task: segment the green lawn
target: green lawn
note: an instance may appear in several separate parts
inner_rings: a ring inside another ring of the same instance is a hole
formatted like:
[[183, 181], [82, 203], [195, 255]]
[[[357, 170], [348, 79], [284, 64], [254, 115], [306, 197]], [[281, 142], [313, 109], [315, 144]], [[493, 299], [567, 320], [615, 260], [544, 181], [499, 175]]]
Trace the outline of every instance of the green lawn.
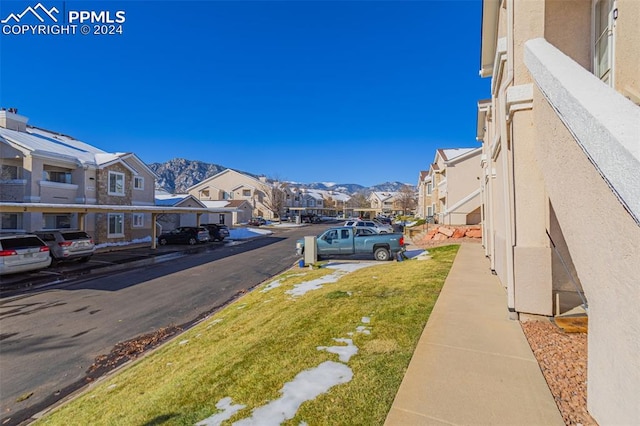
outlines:
[[[245, 406], [222, 424], [228, 424], [254, 416], [264, 422], [279, 418], [276, 412], [291, 412], [275, 423], [291, 425], [329, 425], [333, 424], [370, 425], [383, 424], [417, 343], [457, 252], [458, 245], [430, 249], [431, 260], [376, 263], [372, 266], [341, 274], [332, 269], [293, 269], [258, 287], [238, 300], [150, 354], [102, 381], [83, 395], [39, 420], [36, 424], [61, 425], [193, 425], [209, 419], [205, 424], [219, 424], [226, 407]], [[315, 282], [320, 284], [315, 289], [302, 291]], [[333, 376], [336, 382], [321, 383]]]

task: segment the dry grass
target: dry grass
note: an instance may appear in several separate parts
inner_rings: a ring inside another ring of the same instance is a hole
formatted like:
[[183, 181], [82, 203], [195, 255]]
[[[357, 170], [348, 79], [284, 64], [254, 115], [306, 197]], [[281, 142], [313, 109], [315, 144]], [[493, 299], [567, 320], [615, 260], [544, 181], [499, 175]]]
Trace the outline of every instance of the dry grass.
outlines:
[[[293, 269], [279, 277], [280, 286], [267, 288], [272, 281], [264, 284], [149, 355], [95, 386], [92, 390], [40, 420], [37, 424], [60, 425], [153, 425], [157, 424], [192, 425], [217, 413], [216, 403], [225, 397], [231, 397], [234, 403], [247, 405], [229, 421], [250, 417], [252, 410], [279, 398], [282, 387], [302, 371], [313, 368], [325, 361], [338, 361], [337, 355], [318, 350], [318, 346], [334, 346], [336, 338], [351, 338], [359, 352], [346, 363], [353, 372], [353, 380], [333, 387], [318, 397], [302, 404], [293, 418], [283, 424], [382, 424], [392, 403], [424, 326], [434, 305], [459, 246], [449, 246], [431, 250], [431, 260], [380, 263], [345, 275], [337, 281], [297, 297], [285, 293], [296, 285], [334, 272], [325, 268], [310, 270]], [[363, 325], [371, 334], [356, 332]]]

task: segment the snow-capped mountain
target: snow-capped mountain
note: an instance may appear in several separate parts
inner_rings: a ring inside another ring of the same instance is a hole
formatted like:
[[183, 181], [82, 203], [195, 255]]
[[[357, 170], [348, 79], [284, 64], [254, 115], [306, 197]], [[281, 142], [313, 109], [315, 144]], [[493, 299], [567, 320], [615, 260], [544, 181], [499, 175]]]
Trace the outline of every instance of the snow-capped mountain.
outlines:
[[[157, 174], [159, 178], [156, 185], [172, 193], [184, 193], [190, 187], [210, 177], [227, 169], [225, 166], [180, 158], [176, 158], [163, 163], [154, 163], [148, 164], [149, 168]], [[397, 182], [387, 182], [369, 187], [353, 183], [316, 182], [308, 183], [291, 183], [295, 186], [311, 189], [329, 190], [348, 194], [378, 192], [379, 191], [390, 192], [399, 191], [406, 183]], [[260, 175], [257, 174], [241, 171], [240, 172], [256, 177]]]

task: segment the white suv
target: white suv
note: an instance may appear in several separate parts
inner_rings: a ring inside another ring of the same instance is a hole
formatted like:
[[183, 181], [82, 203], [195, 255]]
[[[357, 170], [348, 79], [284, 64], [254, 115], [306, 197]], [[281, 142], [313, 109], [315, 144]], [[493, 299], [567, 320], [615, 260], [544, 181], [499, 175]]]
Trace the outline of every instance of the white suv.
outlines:
[[46, 231], [37, 231], [33, 233], [41, 238], [49, 248], [54, 264], [61, 261], [78, 259], [82, 262], [88, 261], [95, 251], [95, 245], [90, 235], [83, 231], [77, 230], [50, 230]]
[[393, 229], [390, 225], [379, 223], [381, 222], [370, 220], [351, 220], [345, 222], [344, 226], [357, 227], [366, 227], [370, 228], [375, 229], [377, 233], [393, 233]]
[[0, 275], [3, 275], [40, 269], [48, 267], [52, 261], [49, 252], [49, 248], [38, 236], [29, 234], [22, 234], [20, 235], [0, 235]]

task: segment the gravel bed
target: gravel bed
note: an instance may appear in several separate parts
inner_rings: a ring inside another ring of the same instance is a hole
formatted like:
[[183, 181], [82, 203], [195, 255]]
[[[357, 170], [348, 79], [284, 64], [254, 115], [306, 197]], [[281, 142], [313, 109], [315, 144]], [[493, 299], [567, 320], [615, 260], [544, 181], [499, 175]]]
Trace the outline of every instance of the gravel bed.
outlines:
[[522, 329], [537, 360], [566, 425], [598, 426], [587, 410], [587, 333], [568, 333], [547, 320], [521, 322]]

